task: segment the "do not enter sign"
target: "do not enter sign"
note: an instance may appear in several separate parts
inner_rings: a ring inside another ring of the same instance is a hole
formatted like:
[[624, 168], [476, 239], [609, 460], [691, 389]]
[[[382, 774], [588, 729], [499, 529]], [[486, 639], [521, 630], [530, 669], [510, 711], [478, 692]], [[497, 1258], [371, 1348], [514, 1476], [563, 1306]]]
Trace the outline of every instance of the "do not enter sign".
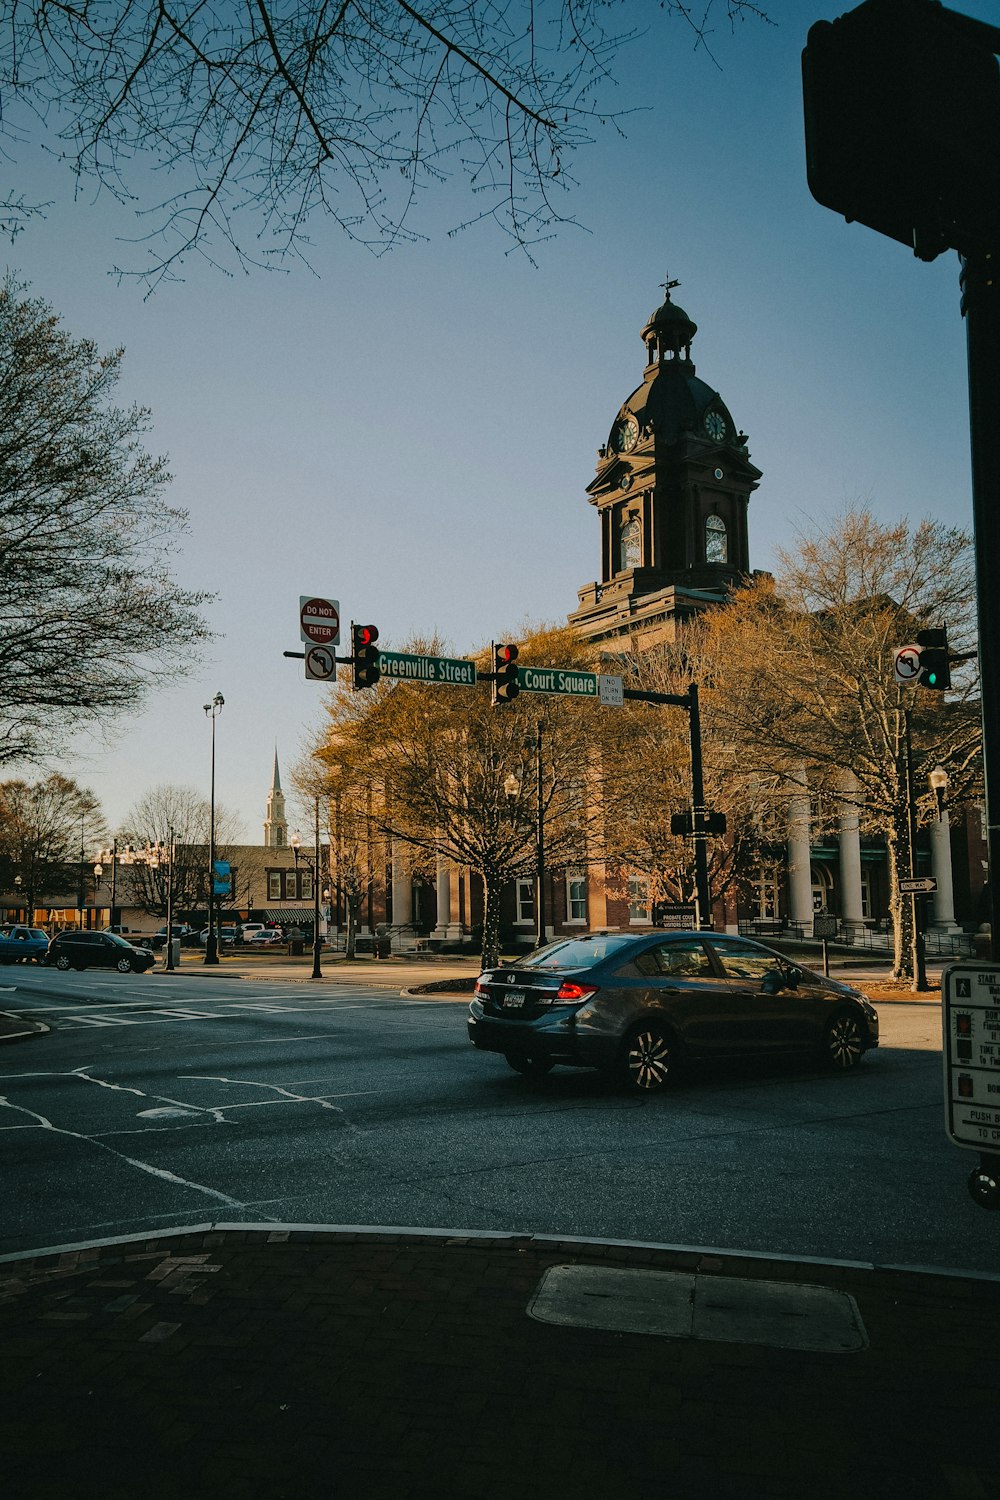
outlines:
[[340, 628], [339, 601], [309, 596], [300, 596], [300, 638], [306, 642], [320, 645], [335, 646], [340, 643]]

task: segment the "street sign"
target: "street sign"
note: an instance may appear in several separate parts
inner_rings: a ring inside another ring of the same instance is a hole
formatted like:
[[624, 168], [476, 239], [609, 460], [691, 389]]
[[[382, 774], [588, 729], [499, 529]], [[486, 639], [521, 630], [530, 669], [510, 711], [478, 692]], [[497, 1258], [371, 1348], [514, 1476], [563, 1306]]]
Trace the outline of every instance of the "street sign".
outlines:
[[651, 919], [653, 926], [660, 929], [687, 930], [697, 928], [697, 914], [695, 905], [654, 901], [652, 906]]
[[900, 879], [899, 886], [902, 894], [929, 894], [937, 891], [938, 885], [936, 877], [928, 876]]
[[572, 669], [533, 667], [522, 666], [518, 668], [518, 683], [522, 691], [587, 697], [597, 699], [599, 695], [599, 674]]
[[600, 674], [598, 679], [599, 689], [599, 700], [603, 706], [624, 706], [623, 677], [615, 675]]
[[947, 966], [942, 973], [942, 1000], [945, 1130], [954, 1144], [993, 1154], [1000, 1154], [1000, 965], [965, 961]]
[[469, 660], [382, 651], [378, 653], [381, 677], [432, 684], [471, 686], [477, 683], [477, 671], [475, 661]]
[[305, 678], [323, 681], [337, 681], [337, 660], [334, 650], [325, 646], [311, 646], [304, 655]]
[[895, 649], [893, 660], [893, 672], [894, 680], [899, 683], [913, 683], [919, 680], [921, 672], [921, 647], [916, 644], [906, 644]]
[[300, 596], [300, 639], [305, 642], [334, 647], [340, 643], [340, 608], [339, 601], [311, 596]]

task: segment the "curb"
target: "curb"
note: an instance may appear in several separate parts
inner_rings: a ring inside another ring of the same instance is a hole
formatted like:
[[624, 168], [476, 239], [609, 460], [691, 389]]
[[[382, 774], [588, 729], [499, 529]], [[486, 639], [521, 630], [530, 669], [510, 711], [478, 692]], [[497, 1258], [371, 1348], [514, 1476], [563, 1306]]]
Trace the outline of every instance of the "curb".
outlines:
[[241, 1240], [275, 1244], [313, 1242], [317, 1240], [346, 1241], [437, 1243], [458, 1248], [477, 1244], [512, 1245], [522, 1248], [606, 1251], [613, 1257], [622, 1252], [656, 1253], [735, 1261], [871, 1274], [886, 1273], [1000, 1284], [1000, 1274], [966, 1269], [913, 1264], [831, 1258], [724, 1247], [653, 1242], [519, 1231], [431, 1228], [416, 1226], [392, 1226], [205, 1221], [185, 1226], [167, 1226], [162, 1229], [0, 1254], [0, 1267], [26, 1261], [59, 1260], [65, 1256], [136, 1244], [155, 1248], [168, 1241], [199, 1236], [238, 1236]]

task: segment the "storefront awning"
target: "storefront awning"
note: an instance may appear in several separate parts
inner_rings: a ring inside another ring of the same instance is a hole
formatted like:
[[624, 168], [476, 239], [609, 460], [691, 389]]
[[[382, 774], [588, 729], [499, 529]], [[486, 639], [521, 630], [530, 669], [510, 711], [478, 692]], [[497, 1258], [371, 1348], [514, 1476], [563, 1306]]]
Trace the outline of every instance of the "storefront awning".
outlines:
[[312, 923], [314, 913], [312, 909], [295, 909], [285, 908], [283, 909], [266, 909], [264, 913], [265, 920], [284, 924], [295, 923]]

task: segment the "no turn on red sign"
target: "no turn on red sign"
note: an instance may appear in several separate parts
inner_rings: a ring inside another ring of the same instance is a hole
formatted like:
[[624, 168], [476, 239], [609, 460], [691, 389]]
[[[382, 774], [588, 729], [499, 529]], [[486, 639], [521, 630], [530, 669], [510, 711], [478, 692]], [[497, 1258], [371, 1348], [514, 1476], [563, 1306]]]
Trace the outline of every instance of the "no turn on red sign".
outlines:
[[304, 642], [325, 646], [336, 647], [340, 642], [340, 624], [339, 601], [313, 596], [300, 596], [300, 637]]

